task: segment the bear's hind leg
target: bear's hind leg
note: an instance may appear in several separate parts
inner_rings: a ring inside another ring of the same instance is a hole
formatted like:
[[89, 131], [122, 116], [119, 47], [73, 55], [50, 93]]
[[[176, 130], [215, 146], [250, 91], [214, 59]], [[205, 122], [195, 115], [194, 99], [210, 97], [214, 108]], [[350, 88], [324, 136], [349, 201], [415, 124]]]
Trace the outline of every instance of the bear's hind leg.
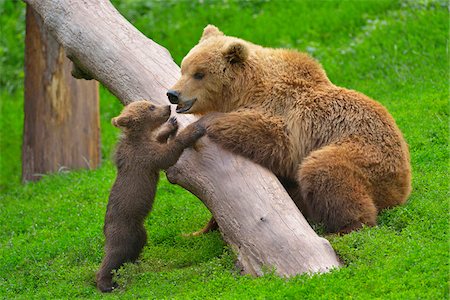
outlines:
[[300, 167], [299, 174], [299, 182], [303, 199], [308, 208], [311, 219], [317, 222], [323, 222], [327, 231], [331, 233], [347, 233], [360, 228], [364, 225], [371, 226], [376, 225], [377, 209], [371, 196], [370, 185], [368, 178], [363, 169], [358, 166], [356, 162], [360, 160], [360, 157], [352, 157], [352, 155], [359, 155], [357, 151], [352, 151], [352, 147], [349, 148], [342, 145], [331, 145], [319, 150], [312, 152], [303, 162]]
[[211, 217], [207, 224], [201, 229], [198, 231], [188, 234], [184, 234], [183, 236], [187, 237], [196, 236], [200, 236], [202, 235], [219, 229], [218, 225], [214, 217]]
[[298, 182], [293, 180], [281, 177], [278, 177], [278, 178], [280, 182], [283, 186], [290, 197], [294, 202], [302, 214], [307, 220], [310, 218], [309, 215], [308, 208], [305, 203], [301, 194], [301, 190]]

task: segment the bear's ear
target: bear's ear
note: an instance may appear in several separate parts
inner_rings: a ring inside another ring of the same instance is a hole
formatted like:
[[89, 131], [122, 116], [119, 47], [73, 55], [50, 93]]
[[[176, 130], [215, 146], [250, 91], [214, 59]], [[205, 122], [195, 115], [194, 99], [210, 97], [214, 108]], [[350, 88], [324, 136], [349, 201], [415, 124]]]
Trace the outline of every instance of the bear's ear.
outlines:
[[203, 32], [200, 42], [201, 42], [213, 36], [222, 36], [224, 35], [216, 26], [212, 25], [208, 25], [204, 28]]
[[132, 119], [130, 116], [120, 116], [112, 118], [111, 122], [113, 126], [120, 128], [121, 127], [127, 128], [128, 127], [131, 125]]
[[224, 54], [225, 59], [230, 63], [233, 64], [239, 64], [244, 62], [247, 58], [249, 54], [247, 47], [243, 43], [239, 42], [232, 42], [227, 48]]

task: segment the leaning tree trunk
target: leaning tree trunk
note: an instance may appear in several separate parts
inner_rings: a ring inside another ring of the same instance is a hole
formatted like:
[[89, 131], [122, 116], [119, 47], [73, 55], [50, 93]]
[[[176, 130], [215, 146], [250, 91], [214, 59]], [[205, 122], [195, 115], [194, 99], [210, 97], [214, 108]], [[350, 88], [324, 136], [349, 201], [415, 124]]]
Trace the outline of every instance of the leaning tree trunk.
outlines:
[[24, 126], [22, 152], [22, 180], [27, 181], [40, 179], [43, 174], [69, 168], [96, 168], [100, 162], [100, 144], [98, 83], [94, 81], [82, 81], [74, 79], [71, 75], [72, 63], [65, 55], [64, 50], [52, 36], [46, 32], [40, 17], [28, 5], [26, 15], [25, 79]]
[[[245, 274], [261, 275], [264, 268], [275, 268], [277, 273], [282, 276], [304, 273], [325, 272], [340, 265], [339, 260], [327, 240], [316, 235], [274, 175], [265, 169], [241, 157], [232, 155], [211, 142], [204, 137], [198, 151], [186, 150], [177, 164], [168, 171], [168, 179], [182, 186], [198, 196], [210, 210], [216, 219], [224, 239], [237, 252], [239, 262]], [[179, 68], [173, 61], [168, 51], [144, 36], [125, 20], [107, 0], [26, 0], [41, 15], [48, 28], [65, 49], [69, 57], [77, 64], [79, 73], [99, 80], [115, 94], [123, 104], [140, 99], [149, 99], [160, 104], [168, 104], [165, 94], [166, 90], [174, 84], [179, 76]], [[192, 116], [178, 115], [179, 122], [184, 125], [195, 120]]]

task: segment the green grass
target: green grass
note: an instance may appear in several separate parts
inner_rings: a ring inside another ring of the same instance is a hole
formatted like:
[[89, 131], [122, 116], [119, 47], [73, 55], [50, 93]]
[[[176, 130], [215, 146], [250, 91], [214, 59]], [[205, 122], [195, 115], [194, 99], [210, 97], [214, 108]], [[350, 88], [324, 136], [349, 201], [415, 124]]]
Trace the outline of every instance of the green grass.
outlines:
[[110, 119], [120, 111], [120, 103], [105, 90], [101, 89], [102, 167], [92, 171], [78, 171], [47, 176], [39, 183], [20, 184], [20, 152], [23, 117], [23, 63], [24, 7], [23, 3], [4, 0], [0, 2], [1, 35], [0, 40], [0, 190], [0, 298], [137, 298], [198, 298], [251, 299], [255, 298], [296, 299], [373, 299], [449, 299], [449, 147], [449, 106], [448, 5], [446, 1], [413, 0], [395, 1], [255, 1], [247, 2], [225, 1], [172, 1], [150, 2], [130, 0], [113, 2], [126, 17], [145, 34], [169, 49], [178, 63], [198, 40], [204, 25], [212, 22], [225, 32], [266, 46], [295, 48], [308, 52], [321, 61], [332, 81], [339, 85], [361, 91], [379, 101], [390, 110], [409, 143], [413, 170], [413, 192], [407, 204], [381, 213], [377, 227], [364, 229], [342, 237], [331, 236], [327, 237], [347, 265], [328, 274], [281, 279], [270, 273], [258, 279], [240, 275], [234, 268], [234, 255], [226, 246], [218, 233], [211, 233], [198, 238], [183, 238], [181, 234], [199, 229], [209, 219], [209, 213], [199, 200], [180, 188], [169, 184], [165, 178], [161, 179], [153, 212], [146, 222], [150, 238], [138, 264], [125, 266], [120, 272], [119, 280], [123, 288], [108, 296], [102, 295], [95, 290], [94, 274], [101, 261], [104, 239], [101, 231], [107, 199], [115, 174], [110, 158], [118, 133], [110, 124]]

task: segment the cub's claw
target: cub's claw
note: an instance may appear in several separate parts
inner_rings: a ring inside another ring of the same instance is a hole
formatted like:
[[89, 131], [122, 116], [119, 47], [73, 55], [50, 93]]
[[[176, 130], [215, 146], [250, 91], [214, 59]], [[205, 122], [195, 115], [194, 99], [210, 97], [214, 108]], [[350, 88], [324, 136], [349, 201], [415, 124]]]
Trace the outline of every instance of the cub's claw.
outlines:
[[196, 138], [199, 138], [205, 135], [206, 133], [206, 129], [204, 125], [200, 123], [196, 123], [195, 125], [195, 129], [194, 134]]
[[170, 124], [177, 127], [178, 126], [178, 122], [175, 116], [171, 117], [168, 121]]

